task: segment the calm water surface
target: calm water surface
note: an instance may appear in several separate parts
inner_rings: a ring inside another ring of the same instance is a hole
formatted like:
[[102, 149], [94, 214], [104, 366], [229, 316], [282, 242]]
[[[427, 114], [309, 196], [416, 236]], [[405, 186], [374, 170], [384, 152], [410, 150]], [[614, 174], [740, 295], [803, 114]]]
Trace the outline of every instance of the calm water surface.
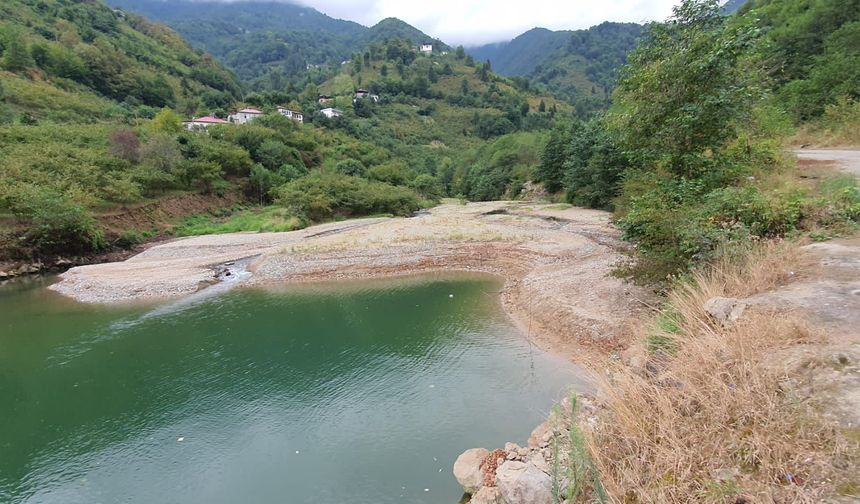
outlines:
[[45, 290], [48, 279], [0, 286], [0, 503], [117, 503], [454, 503], [462, 493], [450, 472], [453, 461], [466, 447], [496, 447], [509, 440], [522, 441], [569, 385], [577, 383], [577, 370], [562, 360], [533, 349], [499, 310], [497, 281], [480, 277], [437, 276], [405, 281], [370, 282], [270, 290], [243, 289], [156, 306], [96, 307], [76, 304]]

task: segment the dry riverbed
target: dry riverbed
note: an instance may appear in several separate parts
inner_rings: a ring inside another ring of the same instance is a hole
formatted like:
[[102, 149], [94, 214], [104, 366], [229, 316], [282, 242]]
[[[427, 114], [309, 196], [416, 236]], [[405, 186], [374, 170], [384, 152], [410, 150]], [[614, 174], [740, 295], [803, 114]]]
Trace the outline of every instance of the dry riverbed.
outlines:
[[253, 274], [244, 284], [250, 286], [355, 278], [395, 276], [437, 271], [466, 271], [496, 274], [506, 279], [501, 295], [503, 306], [527, 335], [544, 348], [568, 356], [596, 355], [623, 347], [628, 322], [643, 309], [648, 293], [609, 275], [621, 256], [622, 243], [606, 212], [556, 205], [536, 205], [508, 202], [445, 204], [411, 218], [373, 218], [331, 223], [287, 233], [247, 233], [201, 236], [176, 240], [155, 246], [123, 262], [76, 267], [63, 274], [53, 290], [87, 303], [112, 303], [186, 295], [211, 285], [224, 264], [251, 257], [248, 268]]

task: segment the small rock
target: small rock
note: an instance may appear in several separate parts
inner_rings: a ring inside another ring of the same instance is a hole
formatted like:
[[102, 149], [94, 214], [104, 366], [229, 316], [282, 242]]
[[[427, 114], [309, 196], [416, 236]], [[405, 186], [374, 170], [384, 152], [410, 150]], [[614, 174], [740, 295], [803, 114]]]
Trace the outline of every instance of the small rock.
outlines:
[[519, 447], [516, 443], [508, 442], [504, 444], [504, 450], [509, 452], [511, 451], [515, 451], [519, 449]]
[[528, 462], [535, 465], [539, 469], [543, 472], [547, 474], [551, 474], [551, 469], [544, 456], [540, 453], [534, 453], [529, 457]]
[[552, 479], [531, 462], [527, 463], [515, 461], [508, 461], [498, 468], [496, 475], [497, 486], [504, 502], [508, 504], [553, 504], [552, 487]]
[[733, 480], [739, 476], [740, 472], [737, 468], [720, 468], [711, 471], [711, 477], [716, 480], [723, 481], [729, 481]]
[[487, 487], [483, 487], [470, 498], [470, 504], [505, 504], [497, 487]]
[[529, 451], [527, 448], [521, 447], [517, 452], [517, 453], [520, 458], [524, 458], [528, 456]]
[[744, 302], [734, 298], [715, 297], [707, 301], [702, 308], [719, 324], [725, 326], [731, 325], [739, 320], [748, 305]]
[[550, 433], [550, 438], [552, 434], [552, 425], [549, 420], [544, 422], [535, 428], [531, 434], [529, 438], [527, 443], [528, 447], [533, 449], [540, 448], [545, 434]]
[[852, 360], [851, 356], [844, 352], [837, 352], [831, 355], [831, 360], [835, 365], [840, 366], [844, 366], [849, 364]]
[[515, 460], [518, 456], [517, 452], [515, 451], [509, 451], [508, 453], [507, 451], [506, 459], [509, 460]]
[[453, 468], [453, 473], [457, 481], [463, 488], [466, 493], [473, 494], [483, 485], [483, 475], [481, 469], [481, 464], [486, 456], [490, 454], [489, 450], [482, 448], [473, 448], [466, 451], [459, 456], [455, 462]]

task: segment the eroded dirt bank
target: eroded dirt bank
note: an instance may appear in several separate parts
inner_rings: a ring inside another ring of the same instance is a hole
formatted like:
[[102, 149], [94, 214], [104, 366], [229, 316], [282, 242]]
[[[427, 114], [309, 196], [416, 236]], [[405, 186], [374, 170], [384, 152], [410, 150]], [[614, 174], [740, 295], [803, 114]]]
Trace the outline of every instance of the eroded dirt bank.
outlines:
[[158, 245], [123, 262], [85, 266], [70, 269], [52, 289], [83, 302], [108, 303], [186, 295], [212, 283], [220, 265], [253, 256], [249, 268], [254, 274], [245, 284], [253, 285], [402, 275], [433, 271], [472, 271], [499, 274], [506, 279], [501, 295], [503, 305], [525, 333], [543, 348], [568, 356], [597, 355], [623, 347], [627, 325], [643, 309], [649, 294], [609, 275], [623, 248], [608, 213], [556, 205], [532, 205], [525, 203], [495, 202], [442, 205], [413, 218], [361, 219], [315, 226], [297, 232], [214, 235], [189, 238]]

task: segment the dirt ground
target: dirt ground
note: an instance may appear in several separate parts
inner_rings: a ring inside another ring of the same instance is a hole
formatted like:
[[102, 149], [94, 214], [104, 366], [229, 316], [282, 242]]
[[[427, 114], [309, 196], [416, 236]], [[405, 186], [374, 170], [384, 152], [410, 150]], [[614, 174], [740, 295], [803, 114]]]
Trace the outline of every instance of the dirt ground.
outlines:
[[612, 269], [622, 258], [623, 245], [606, 212], [556, 205], [537, 205], [519, 202], [492, 202], [467, 204], [444, 204], [410, 218], [371, 218], [332, 223], [286, 233], [245, 233], [191, 237], [157, 245], [123, 262], [76, 267], [66, 272], [52, 289], [83, 302], [96, 303], [126, 302], [190, 294], [213, 283], [220, 265], [251, 257], [249, 286], [372, 277], [387, 277], [434, 271], [467, 271], [497, 274], [506, 279], [500, 296], [504, 307], [527, 336], [546, 349], [567, 356], [605, 355], [624, 346], [630, 323], [649, 303], [650, 293], [611, 276]]

